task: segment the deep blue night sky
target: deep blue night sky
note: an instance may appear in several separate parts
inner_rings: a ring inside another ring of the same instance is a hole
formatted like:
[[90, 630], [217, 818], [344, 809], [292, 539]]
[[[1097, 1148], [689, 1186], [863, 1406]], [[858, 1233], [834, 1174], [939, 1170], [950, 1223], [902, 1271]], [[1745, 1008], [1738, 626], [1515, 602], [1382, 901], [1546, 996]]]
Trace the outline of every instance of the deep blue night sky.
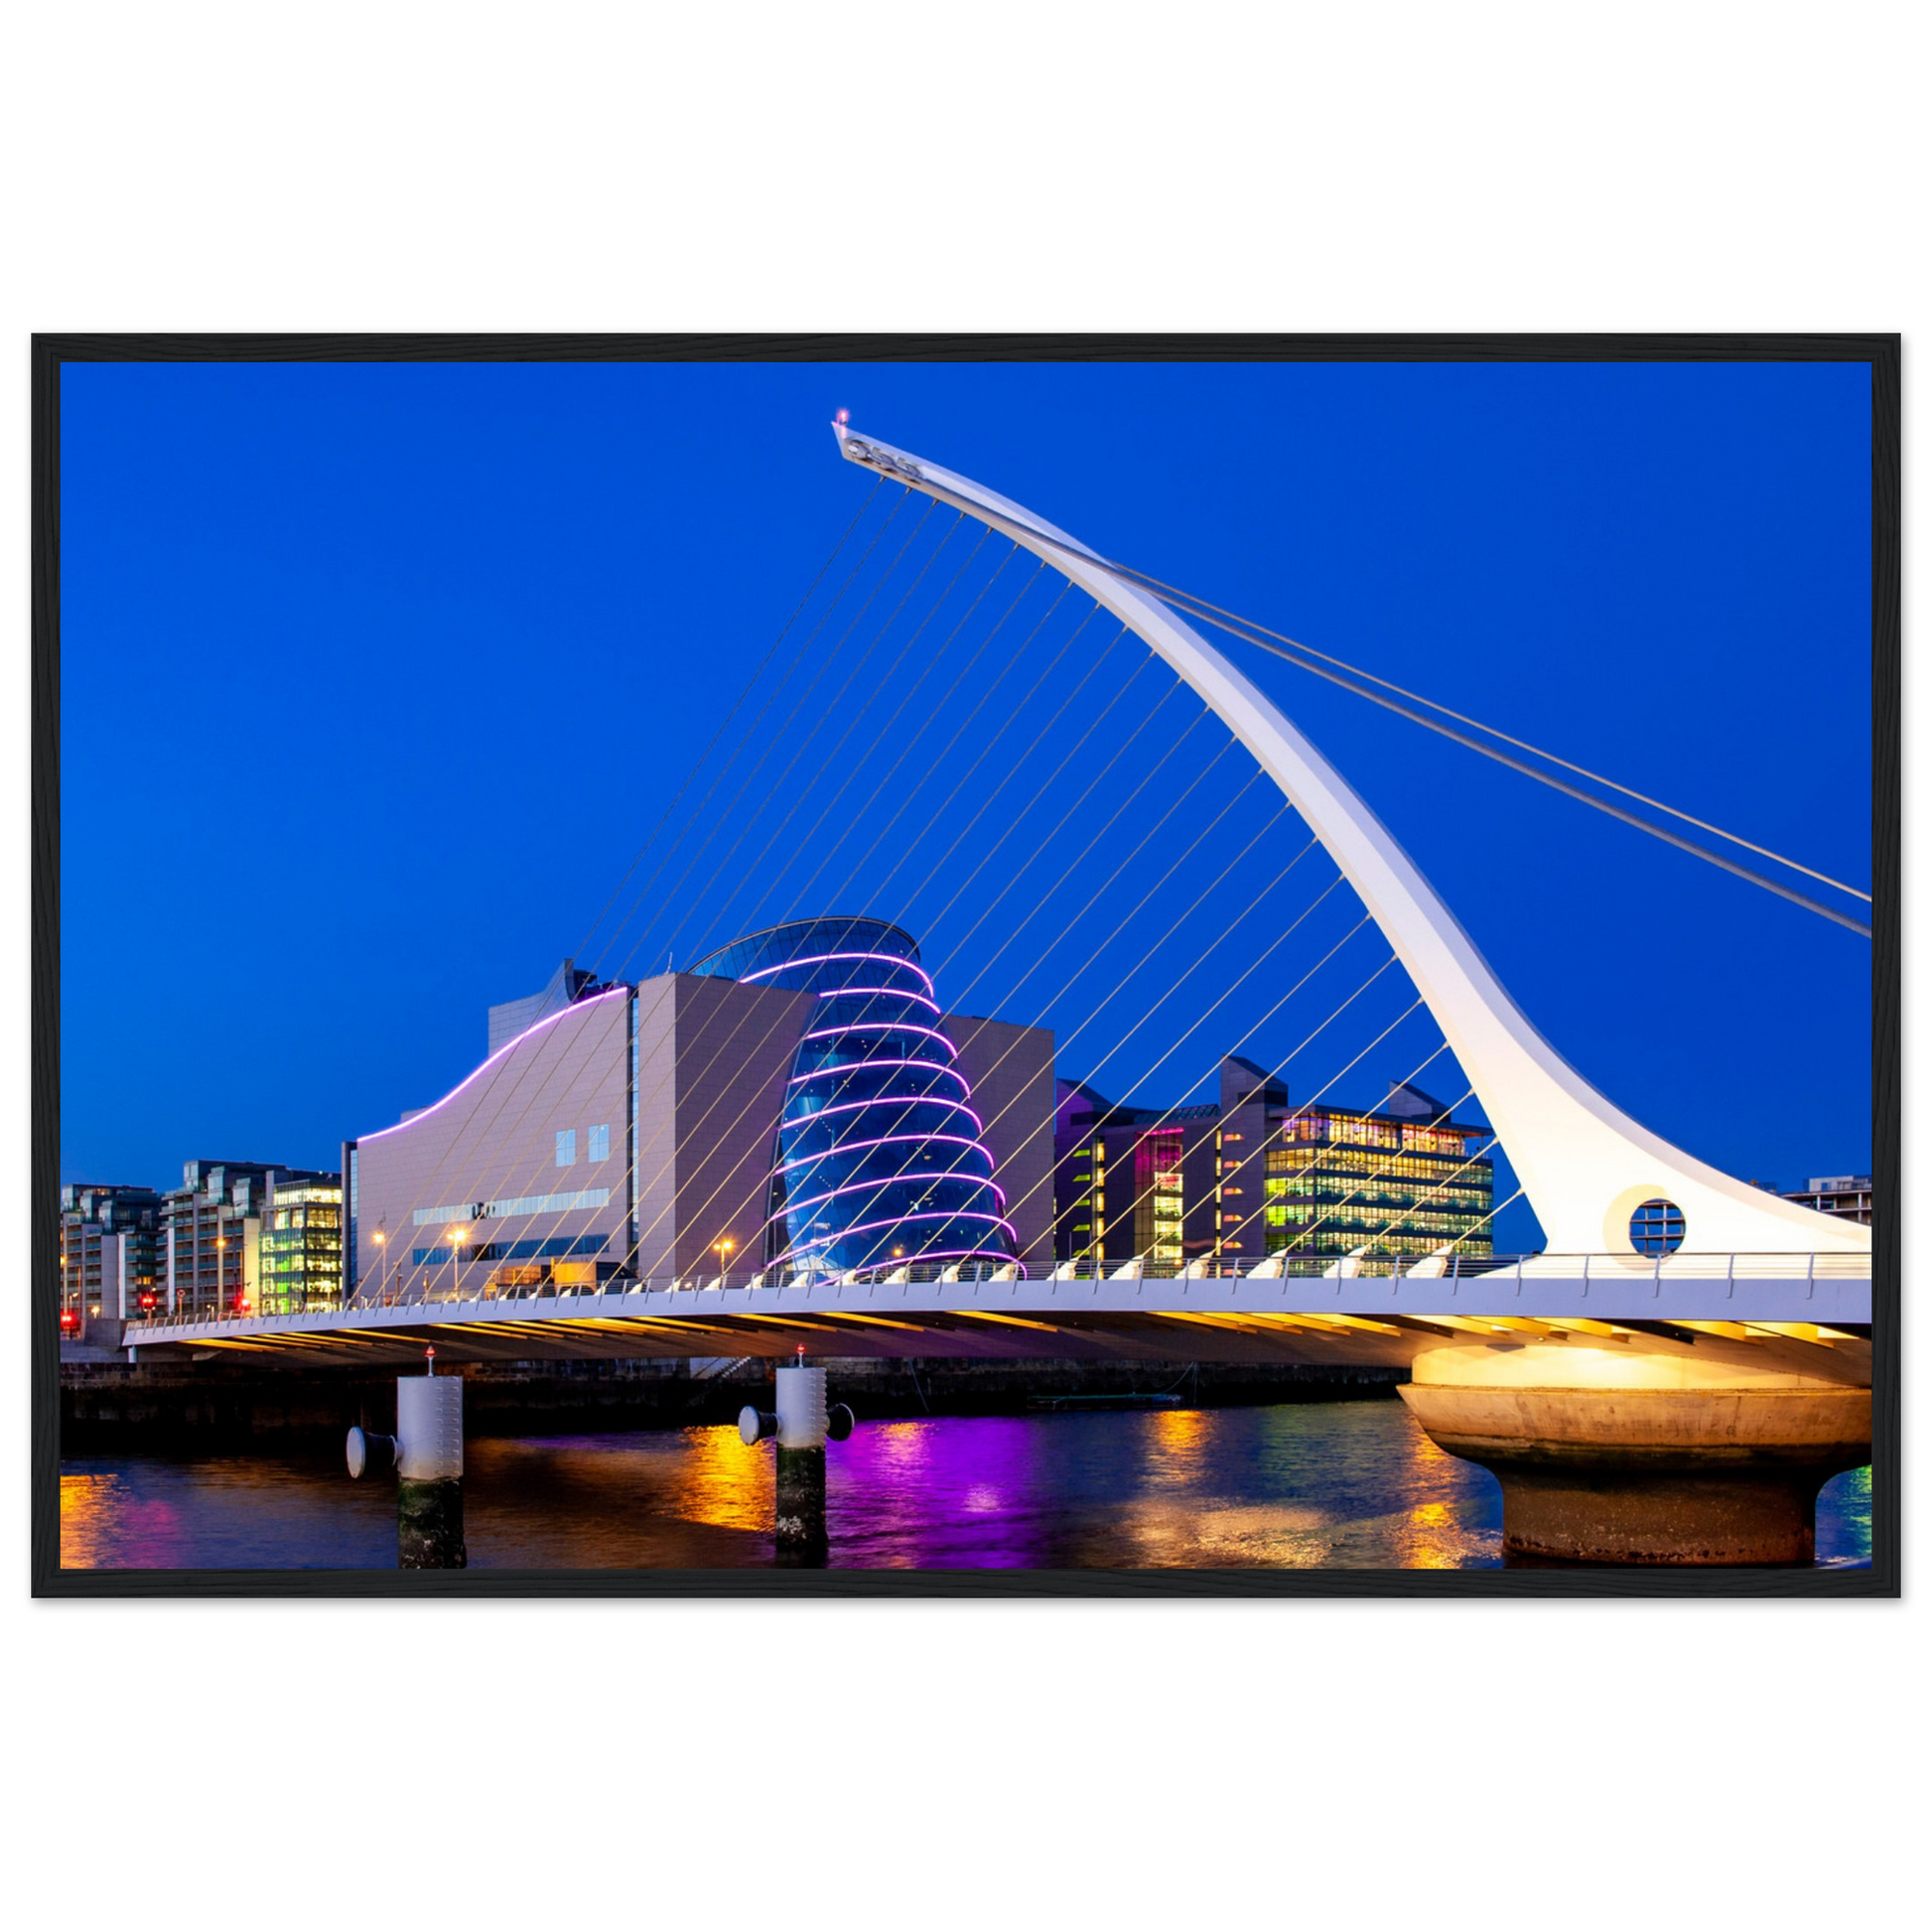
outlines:
[[[1869, 882], [1869, 381], [1863, 366], [67, 366], [63, 402], [63, 1177], [172, 1183], [195, 1155], [334, 1166], [340, 1144], [441, 1094], [482, 1058], [485, 1006], [535, 990], [565, 953], [634, 976], [791, 912], [872, 910], [906, 920], [947, 1004], [1074, 1032], [1060, 1069], [1156, 1104], [1177, 1098], [1256, 1023], [1249, 1057], [1285, 1054], [1377, 961], [1346, 952], [1277, 1021], [1262, 1016], [1357, 915], [1339, 893], [1242, 984], [1239, 975], [1333, 876], [1321, 854], [1275, 887], [1302, 837], [1285, 821], [1169, 932], [1275, 806], [1221, 729], [1158, 664], [1145, 669], [1043, 797], [1035, 791], [1147, 652], [1101, 619], [1069, 642], [1077, 612], [1037, 581], [990, 644], [986, 634], [1033, 572], [906, 502], [881, 538], [872, 573], [917, 529], [898, 578], [829, 662], [788, 657], [830, 597], [829, 578], [603, 925], [592, 923], [864, 498], [871, 480], [835, 458], [830, 413], [989, 483], [1107, 552], [1856, 884]], [[1276, 661], [1228, 646], [1370, 798], [1557, 1047], [1634, 1115], [1722, 1168], [1783, 1184], [1869, 1166], [1869, 944]], [[1306, 1098], [1407, 1001], [1406, 987], [1345, 1042], [1292, 1062], [1290, 1091]], [[1372, 1103], [1429, 1048], [1377, 1052], [1334, 1097]], [[862, 655], [888, 605], [931, 556], [901, 622]], [[1067, 708], [1032, 758], [1013, 762], [1061, 700]], [[1172, 804], [1150, 852], [1107, 876]], [[960, 570], [950, 601], [916, 637], [910, 627]], [[881, 492], [854, 542], [875, 534], [896, 492]], [[932, 869], [984, 802], [959, 855]], [[1121, 1038], [1165, 992], [1154, 1026]]]

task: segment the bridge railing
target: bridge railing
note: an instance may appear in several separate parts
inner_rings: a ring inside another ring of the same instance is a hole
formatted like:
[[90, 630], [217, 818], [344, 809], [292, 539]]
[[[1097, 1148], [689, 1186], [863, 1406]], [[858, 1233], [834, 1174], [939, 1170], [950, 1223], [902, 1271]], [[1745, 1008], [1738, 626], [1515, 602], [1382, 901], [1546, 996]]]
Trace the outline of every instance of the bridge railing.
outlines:
[[[1472, 1280], [1486, 1278], [1619, 1282], [1643, 1281], [1868, 1280], [1870, 1259], [1861, 1254], [1760, 1253], [1709, 1254], [1680, 1252], [1668, 1255], [1553, 1254], [1437, 1257], [1283, 1255], [1258, 1264], [1222, 1258], [1183, 1264], [1147, 1258], [1134, 1262], [1072, 1260], [1029, 1277], [1036, 1286], [1145, 1281]], [[675, 1309], [725, 1290], [772, 1293], [838, 1285], [974, 1285], [1018, 1281], [1014, 1274], [991, 1265], [959, 1268], [913, 1263], [858, 1272], [853, 1277], [788, 1275], [782, 1280], [763, 1270], [643, 1280], [621, 1275], [592, 1286], [456, 1284], [418, 1280], [362, 1288], [344, 1308], [161, 1311], [126, 1325], [125, 1344], [179, 1330], [251, 1322], [276, 1313], [352, 1314], [377, 1310], [491, 1305], [516, 1313], [632, 1306], [641, 1298], [674, 1298]]]

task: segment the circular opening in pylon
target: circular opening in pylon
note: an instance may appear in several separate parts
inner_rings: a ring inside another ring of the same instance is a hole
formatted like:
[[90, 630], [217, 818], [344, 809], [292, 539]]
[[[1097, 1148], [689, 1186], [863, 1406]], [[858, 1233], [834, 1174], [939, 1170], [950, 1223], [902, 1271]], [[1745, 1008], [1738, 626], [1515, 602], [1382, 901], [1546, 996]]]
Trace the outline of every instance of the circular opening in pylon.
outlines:
[[1629, 1238], [1636, 1253], [1648, 1256], [1669, 1255], [1681, 1249], [1685, 1236], [1684, 1213], [1675, 1202], [1662, 1198], [1652, 1198], [1641, 1203], [1632, 1213], [1629, 1222]]

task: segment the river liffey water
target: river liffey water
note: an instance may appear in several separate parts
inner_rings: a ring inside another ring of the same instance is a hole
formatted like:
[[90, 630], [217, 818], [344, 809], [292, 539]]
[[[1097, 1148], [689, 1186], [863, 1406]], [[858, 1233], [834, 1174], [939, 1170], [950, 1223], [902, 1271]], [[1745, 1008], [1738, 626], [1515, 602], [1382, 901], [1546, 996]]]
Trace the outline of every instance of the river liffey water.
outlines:
[[[829, 1565], [840, 1568], [1480, 1568], [1500, 1565], [1500, 1492], [1487, 1472], [1438, 1450], [1395, 1400], [1239, 1408], [896, 1421], [866, 1425], [828, 1452]], [[744, 1568], [773, 1564], [771, 1448], [747, 1449], [733, 1427], [471, 1441], [467, 1449], [465, 1525], [472, 1568]], [[394, 1569], [396, 1561], [394, 1481], [349, 1481], [339, 1448], [74, 1457], [63, 1462], [62, 1561], [69, 1568]], [[1869, 1470], [1835, 1477], [1820, 1497], [1819, 1562], [1837, 1568], [1869, 1563]]]

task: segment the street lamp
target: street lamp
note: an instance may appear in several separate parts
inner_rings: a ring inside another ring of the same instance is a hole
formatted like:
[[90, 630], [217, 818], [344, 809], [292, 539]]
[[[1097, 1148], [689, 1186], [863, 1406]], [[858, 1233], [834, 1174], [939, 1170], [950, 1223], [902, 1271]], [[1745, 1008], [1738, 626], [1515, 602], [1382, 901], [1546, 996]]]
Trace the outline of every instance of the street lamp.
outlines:
[[226, 1245], [225, 1237], [217, 1236], [215, 1244], [216, 1250], [216, 1277], [213, 1312], [218, 1316], [222, 1300], [225, 1293], [224, 1268], [224, 1252]]
[[728, 1268], [730, 1254], [736, 1245], [732, 1237], [726, 1236], [715, 1244], [715, 1250], [720, 1256], [720, 1286], [724, 1285], [725, 1275]]
[[373, 1240], [380, 1250], [385, 1251], [379, 1257], [379, 1298], [386, 1303], [387, 1284], [386, 1233], [380, 1228], [373, 1233]]
[[451, 1231], [452, 1289], [452, 1300], [456, 1299], [458, 1291], [458, 1263], [460, 1247], [467, 1234], [467, 1230], [461, 1227], [453, 1227]]

